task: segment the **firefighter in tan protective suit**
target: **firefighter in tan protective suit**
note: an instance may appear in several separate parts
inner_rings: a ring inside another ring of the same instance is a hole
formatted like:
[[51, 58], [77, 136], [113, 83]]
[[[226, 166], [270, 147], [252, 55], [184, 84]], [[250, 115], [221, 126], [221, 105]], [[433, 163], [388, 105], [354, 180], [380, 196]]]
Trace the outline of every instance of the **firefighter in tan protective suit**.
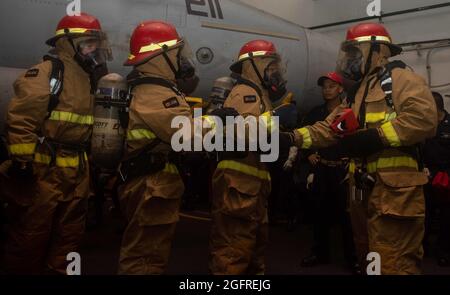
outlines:
[[[390, 36], [382, 25], [374, 23], [364, 23], [348, 29], [346, 41], [342, 44], [338, 67], [344, 76], [357, 82], [356, 86], [350, 92], [348, 104], [337, 108], [325, 121], [296, 130], [291, 138], [296, 145], [302, 148], [319, 148], [329, 146], [340, 140], [352, 160], [349, 168], [351, 187], [352, 216], [354, 227], [355, 241], [360, 253], [377, 252], [381, 257], [381, 274], [420, 274], [423, 254], [422, 243], [424, 232], [424, 222], [425, 206], [422, 186], [427, 182], [427, 178], [420, 168], [420, 157], [415, 145], [435, 134], [437, 122], [437, 110], [430, 91], [423, 79], [408, 69], [400, 62], [391, 62], [387, 59], [400, 53], [401, 48], [393, 44]], [[336, 130], [345, 131], [345, 125], [339, 124], [340, 129], [332, 130], [333, 122], [339, 122], [343, 116], [343, 108], [351, 107], [359, 123], [359, 130], [353, 133], [341, 136], [336, 136]]]
[[[93, 120], [93, 97], [91, 93], [91, 76], [99, 64], [104, 64], [106, 55], [106, 39], [101, 29], [99, 21], [94, 17], [84, 13], [79, 16], [66, 16], [59, 22], [55, 36], [47, 41], [48, 45], [53, 46], [58, 58], [47, 57], [45, 61], [35, 66], [18, 78], [14, 85], [15, 95], [8, 106], [6, 133], [11, 161], [7, 161], [1, 166], [2, 192], [8, 202], [9, 221], [5, 251], [5, 266], [8, 273], [30, 274], [43, 273], [48, 267], [51, 272], [66, 273], [67, 254], [77, 250], [83, 234], [89, 189], [89, 176], [85, 148], [90, 139]], [[52, 73], [57, 65], [64, 75], [54, 80]]]
[[120, 170], [125, 183], [119, 190], [121, 205], [128, 222], [122, 241], [119, 265], [119, 274], [162, 274], [167, 264], [172, 240], [179, 216], [179, 209], [184, 189], [184, 184], [171, 155], [173, 154], [171, 145], [172, 137], [178, 129], [170, 127], [172, 121], [177, 115], [192, 121], [192, 113], [183, 93], [177, 87], [181, 79], [183, 87], [194, 88], [186, 85], [187, 81], [197, 82], [192, 77], [195, 73], [195, 69], [189, 59], [186, 43], [178, 34], [173, 25], [160, 21], [148, 21], [140, 23], [134, 31], [130, 41], [130, 54], [125, 66], [134, 66], [133, 75], [129, 75], [129, 83], [132, 88], [132, 94], [127, 135], [127, 153]]
[[[267, 203], [271, 188], [271, 179], [266, 165], [260, 161], [260, 155], [253, 151], [242, 157], [228, 156], [218, 163], [217, 169], [213, 177], [212, 226], [210, 240], [210, 260], [209, 267], [212, 274], [263, 274], [265, 270], [264, 254], [268, 236], [268, 228]], [[273, 103], [280, 100], [286, 92], [280, 58], [273, 43], [263, 40], [254, 40], [244, 45], [240, 51], [237, 62], [231, 66], [231, 70], [240, 76], [236, 85], [232, 90], [224, 104], [224, 108], [233, 108], [244, 117], [249, 116], [258, 116], [270, 114]]]

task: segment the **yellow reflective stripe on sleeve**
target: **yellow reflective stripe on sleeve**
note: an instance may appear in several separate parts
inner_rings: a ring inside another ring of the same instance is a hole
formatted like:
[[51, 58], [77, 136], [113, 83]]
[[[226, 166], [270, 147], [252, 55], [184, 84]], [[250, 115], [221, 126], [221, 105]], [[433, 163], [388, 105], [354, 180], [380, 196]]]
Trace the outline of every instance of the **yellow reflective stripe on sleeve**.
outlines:
[[399, 138], [392, 124], [392, 122], [385, 122], [381, 127], [382, 130], [386, 139], [392, 147], [400, 147], [401, 145], [400, 139]]
[[252, 166], [235, 161], [231, 160], [224, 160], [219, 163], [217, 167], [219, 169], [228, 169], [236, 171], [252, 176], [256, 177], [261, 179], [270, 181], [271, 179], [270, 174], [268, 171], [264, 170], [260, 170]]
[[309, 130], [306, 128], [301, 128], [296, 130], [302, 135], [302, 138], [303, 140], [301, 148], [303, 149], [307, 149], [311, 147], [312, 145], [312, 139]]
[[272, 120], [272, 112], [269, 111], [262, 114], [261, 115], [262, 119], [263, 117], [263, 121], [267, 127], [267, 130], [270, 132], [275, 131], [277, 130], [275, 124], [274, 120]]
[[[55, 165], [58, 167], [66, 168], [70, 167], [75, 168], [79, 166], [79, 156], [67, 157], [65, 157], [57, 156], [55, 160]], [[52, 159], [50, 155], [48, 155], [40, 153], [35, 153], [34, 162], [44, 164], [50, 164]], [[86, 153], [84, 153], [84, 158], [87, 162], [88, 159]]]
[[391, 112], [393, 113], [386, 114], [384, 121], [384, 122], [388, 122], [396, 118], [397, 117], [397, 113], [395, 112]]
[[386, 113], [384, 112], [379, 112], [377, 113], [367, 113], [366, 116], [366, 123], [373, 123], [380, 122], [385, 120]]
[[211, 127], [212, 130], [216, 129], [216, 123], [214, 119], [207, 115], [203, 115], [205, 116], [200, 117], [204, 120], [208, 122]]
[[388, 114], [385, 112], [378, 112], [376, 113], [367, 113], [366, 116], [366, 123], [389, 122], [397, 117], [396, 111]]
[[156, 135], [151, 131], [147, 129], [135, 129], [133, 130], [129, 130], [127, 133], [127, 139], [130, 140], [151, 139], [155, 139], [156, 137]]
[[28, 143], [26, 144], [15, 144], [9, 145], [9, 150], [12, 155], [30, 155], [34, 154], [36, 146], [36, 143]]
[[51, 116], [50, 114], [49, 120], [58, 121], [63, 121], [77, 124], [88, 125], [93, 125], [94, 119], [95, 118], [91, 115], [80, 115], [75, 113], [62, 111], [52, 111]]
[[163, 172], [173, 174], [179, 174], [179, 172], [177, 168], [174, 164], [170, 163], [166, 163], [165, 168], [164, 167]]

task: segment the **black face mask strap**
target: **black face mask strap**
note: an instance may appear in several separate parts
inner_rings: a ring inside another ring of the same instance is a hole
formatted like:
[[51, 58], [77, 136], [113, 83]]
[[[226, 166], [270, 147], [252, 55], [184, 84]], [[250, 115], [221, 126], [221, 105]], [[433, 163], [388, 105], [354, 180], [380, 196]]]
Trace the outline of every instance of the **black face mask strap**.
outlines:
[[261, 74], [257, 68], [253, 58], [253, 54], [251, 53], [249, 53], [250, 59], [250, 61], [254, 70], [258, 77], [261, 83], [261, 85], [263, 85], [266, 89], [267, 87], [266, 83], [265, 81], [261, 75]]
[[371, 42], [370, 46], [369, 53], [367, 61], [365, 65], [365, 68], [362, 80], [363, 79], [369, 74], [369, 71], [372, 65], [372, 60], [374, 49], [374, 47], [378, 44], [374, 41], [376, 41], [376, 37], [374, 36], [371, 37]]
[[69, 31], [69, 29], [65, 29], [64, 31], [66, 36], [67, 36], [68, 39], [70, 44], [72, 47], [75, 53], [76, 56], [78, 53], [78, 51], [75, 46], [72, 36], [70, 36]]
[[177, 79], [178, 77], [178, 72], [173, 64], [170, 59], [168, 55], [167, 56], [168, 49], [167, 45], [164, 45], [163, 48], [163, 52], [162, 54], [166, 62], [169, 66], [174, 74]]

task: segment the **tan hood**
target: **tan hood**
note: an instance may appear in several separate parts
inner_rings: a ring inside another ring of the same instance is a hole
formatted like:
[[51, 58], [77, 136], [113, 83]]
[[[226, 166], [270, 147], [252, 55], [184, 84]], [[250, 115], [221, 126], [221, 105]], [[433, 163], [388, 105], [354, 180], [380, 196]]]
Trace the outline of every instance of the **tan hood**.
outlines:
[[[382, 67], [388, 63], [388, 59], [391, 55], [391, 53], [389, 47], [383, 44], [380, 44], [380, 52], [375, 52], [374, 50], [372, 54], [371, 65], [369, 71], [370, 74], [374, 69], [378, 67]], [[370, 50], [370, 43], [364, 43], [360, 45], [360, 46], [364, 59], [364, 61], [362, 65], [362, 72], [364, 73], [366, 65], [368, 61]]]
[[[262, 89], [264, 89], [262, 84], [255, 71], [252, 65], [250, 60], [247, 60], [243, 62], [242, 67], [242, 78], [246, 79], [251, 81], [257, 85], [261, 86]], [[267, 57], [265, 58], [254, 58], [254, 61], [257, 68], [262, 78], [264, 78], [264, 72], [268, 65], [274, 61], [275, 59], [271, 57]]]
[[[152, 77], [156, 77], [166, 79], [176, 83], [175, 75], [166, 61], [163, 55], [160, 54], [143, 64], [136, 67], [136, 68], [143, 76]], [[168, 52], [168, 56], [170, 60], [174, 66], [176, 70], [178, 70], [177, 55], [178, 50], [172, 50]]]
[[55, 48], [57, 54], [59, 58], [65, 62], [74, 62], [75, 51], [69, 41], [66, 37], [61, 37], [63, 38], [58, 39], [56, 43]]

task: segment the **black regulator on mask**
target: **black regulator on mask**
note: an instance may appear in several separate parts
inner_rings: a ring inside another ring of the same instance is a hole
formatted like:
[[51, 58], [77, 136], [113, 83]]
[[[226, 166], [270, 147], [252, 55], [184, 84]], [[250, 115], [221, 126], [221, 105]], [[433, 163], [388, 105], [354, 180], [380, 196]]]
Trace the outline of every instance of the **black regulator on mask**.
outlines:
[[254, 70], [258, 77], [262, 85], [268, 92], [270, 101], [274, 103], [280, 100], [285, 95], [287, 91], [286, 86], [287, 81], [284, 79], [282, 74], [278, 71], [274, 72], [269, 75], [267, 70], [270, 65], [270, 63], [264, 71], [264, 78], [260, 73], [252, 57], [250, 61]]
[[73, 56], [74, 59], [80, 66], [84, 71], [90, 74], [94, 73], [96, 69], [102, 65], [102, 63], [97, 60], [98, 53], [97, 55], [97, 53], [98, 49], [92, 52], [85, 55], [82, 54], [80, 48], [76, 47], [73, 38], [69, 36], [68, 39], [75, 53], [74, 58]]
[[363, 57], [361, 52], [361, 56], [357, 56], [353, 58], [348, 59], [345, 67], [342, 72], [343, 76], [348, 79], [358, 82], [363, 80], [365, 76], [367, 76], [372, 66], [372, 60], [374, 52], [380, 52], [380, 44], [376, 41], [376, 37], [372, 35], [369, 52], [364, 68], [364, 73], [362, 70]]

